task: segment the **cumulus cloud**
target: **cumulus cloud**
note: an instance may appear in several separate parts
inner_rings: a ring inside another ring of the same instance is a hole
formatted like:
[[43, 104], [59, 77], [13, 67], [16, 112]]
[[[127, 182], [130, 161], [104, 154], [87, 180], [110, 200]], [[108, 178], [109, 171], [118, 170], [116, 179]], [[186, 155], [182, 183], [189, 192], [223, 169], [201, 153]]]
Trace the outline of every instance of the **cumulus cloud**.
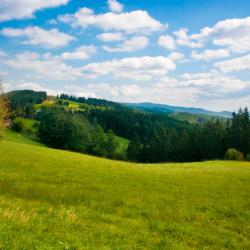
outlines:
[[231, 51], [238, 52], [243, 52], [250, 51], [250, 45], [249, 47], [250, 39], [250, 16], [245, 18], [237, 18], [224, 20], [217, 23], [212, 27], [207, 27], [203, 28], [199, 34], [193, 34], [192, 38], [202, 40], [211, 39], [214, 45], [228, 47]]
[[92, 26], [99, 28], [105, 31], [121, 31], [127, 33], [135, 33], [139, 32], [150, 33], [163, 29], [164, 25], [150, 16], [147, 11], [138, 10], [129, 12], [117, 13], [110, 12], [102, 14], [95, 14], [93, 10], [85, 7], [80, 9], [80, 10], [73, 14], [68, 14], [59, 16], [58, 19], [60, 21], [71, 24], [74, 27], [79, 27], [86, 28]]
[[160, 56], [154, 57], [144, 56], [146, 57], [130, 57], [117, 60], [116, 59], [108, 61], [104, 61], [99, 63], [91, 63], [86, 65], [82, 67], [82, 69], [85, 75], [93, 76], [91, 78], [96, 78], [99, 76], [110, 75], [117, 79], [121, 79], [123, 78], [137, 80], [151, 80], [157, 78], [161, 76], [165, 76], [168, 72], [175, 69], [175, 64], [168, 58]]
[[173, 37], [169, 35], [165, 35], [164, 37], [163, 35], [159, 37], [158, 41], [158, 45], [170, 50], [174, 50], [176, 47], [176, 43]]
[[174, 61], [178, 61], [185, 58], [185, 55], [183, 53], [177, 52], [173, 52], [169, 54], [168, 58]]
[[107, 33], [102, 33], [98, 35], [97, 34], [97, 39], [98, 39], [104, 42], [113, 42], [120, 41], [124, 39], [122, 33], [118, 32], [105, 32]]
[[223, 93], [228, 93], [241, 90], [246, 87], [246, 83], [245, 82], [240, 80], [220, 73], [216, 71], [212, 71], [214, 72], [204, 73], [193, 73], [195, 74], [186, 73], [181, 76], [182, 80], [179, 82], [181, 83], [183, 87], [194, 86], [198, 87], [203, 89], [204, 93], [202, 94], [207, 95], [220, 95]]
[[199, 53], [196, 51], [192, 51], [191, 55], [191, 59], [192, 58], [196, 60], [204, 60], [208, 61], [213, 59], [224, 58], [230, 56], [230, 52], [228, 50], [224, 49], [219, 49], [217, 50], [205, 50]]
[[88, 59], [94, 54], [97, 52], [97, 48], [96, 47], [92, 45], [88, 46], [83, 45], [75, 49], [74, 51], [70, 52], [65, 52], [61, 54], [61, 58], [64, 60], [81, 60]]
[[201, 47], [205, 44], [209, 42], [216, 46], [224, 47], [233, 52], [241, 53], [250, 51], [250, 35], [249, 37], [250, 31], [250, 16], [245, 18], [237, 18], [229, 19], [218, 22], [212, 27], [205, 27], [201, 29], [199, 33], [188, 35], [188, 30], [183, 28], [173, 33], [177, 36], [177, 43], [184, 46], [191, 47]]
[[20, 37], [27, 38], [22, 41], [22, 43], [27, 44], [34, 45], [38, 45], [42, 46], [46, 48], [55, 48], [62, 47], [67, 45], [72, 41], [77, 39], [65, 33], [60, 32], [56, 29], [45, 30], [37, 26], [31, 26], [23, 29], [7, 28], [3, 28], [0, 32], [2, 35], [10, 37]]
[[250, 54], [247, 55], [228, 60], [215, 63], [214, 65], [221, 71], [225, 73], [237, 72], [238, 71], [250, 70]]
[[186, 28], [182, 28], [172, 33], [176, 36], [176, 43], [179, 45], [188, 47], [193, 48], [201, 48], [203, 45], [201, 41], [196, 41], [192, 40], [192, 39], [188, 34], [188, 29]]
[[149, 42], [147, 37], [143, 36], [135, 36], [130, 39], [126, 40], [122, 43], [117, 46], [118, 47], [103, 46], [103, 48], [105, 51], [112, 52], [131, 52], [143, 49], [143, 48], [147, 47], [148, 43]]
[[108, 0], [108, 4], [109, 8], [112, 12], [118, 13], [122, 12], [123, 8], [123, 5], [116, 0]]
[[2, 61], [3, 64], [21, 72], [28, 77], [33, 78], [47, 79], [54, 80], [72, 80], [77, 78], [83, 76], [79, 68], [75, 68], [64, 63], [60, 59], [56, 57], [50, 56], [50, 54], [46, 54], [45, 56], [42, 56], [37, 53], [27, 52], [23, 52], [25, 53], [18, 54], [13, 58]]
[[30, 89], [36, 91], [45, 91], [50, 95], [58, 95], [56, 94], [63, 92], [61, 91], [57, 91], [46, 87], [40, 84], [32, 82], [24, 81], [19, 81], [17, 82], [13, 82], [5, 84], [4, 85], [4, 90], [7, 92], [14, 90], [19, 90]]
[[2, 57], [6, 56], [6, 53], [2, 50], [0, 48], [0, 57]]
[[49, 53], [42, 55], [28, 51], [2, 61], [2, 64], [18, 71], [28, 78], [35, 78], [51, 80], [71, 80], [83, 78], [88, 79], [98, 79], [104, 76], [107, 76], [116, 79], [128, 79], [140, 81], [141, 80], [147, 80], [158, 79], [159, 77], [166, 76], [168, 72], [175, 69], [175, 64], [168, 58], [159, 56], [157, 57], [151, 57], [147, 56], [143, 57], [129, 57], [121, 59], [117, 59], [95, 63], [86, 64], [80, 67], [74, 67], [69, 65], [62, 61], [63, 54], [58, 56], [54, 56]]
[[1, 0], [0, 9], [0, 22], [2, 21], [6, 21], [14, 19], [18, 19], [29, 18], [33, 17], [34, 13], [38, 10], [40, 10], [46, 8], [51, 8], [66, 4], [70, 1], [68, 0], [52, 0], [48, 1], [42, 0]]

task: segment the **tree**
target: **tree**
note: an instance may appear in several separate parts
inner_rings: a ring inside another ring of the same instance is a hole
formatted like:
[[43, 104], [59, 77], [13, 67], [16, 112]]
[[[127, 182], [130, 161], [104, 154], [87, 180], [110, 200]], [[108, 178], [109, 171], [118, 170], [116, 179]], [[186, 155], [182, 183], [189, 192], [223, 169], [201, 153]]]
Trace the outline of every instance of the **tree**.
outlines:
[[92, 133], [91, 139], [90, 152], [91, 153], [98, 156], [105, 156], [106, 154], [106, 136], [103, 129], [100, 125], [97, 125], [94, 129]]
[[1, 133], [4, 128], [5, 128], [6, 124], [6, 119], [8, 115], [8, 106], [7, 101], [3, 94], [3, 91], [1, 83], [0, 84], [0, 135], [1, 137]]
[[228, 149], [225, 155], [225, 160], [230, 160], [243, 161], [244, 159], [244, 157], [242, 153], [234, 148], [229, 148], [231, 149]]
[[80, 152], [88, 152], [90, 141], [90, 135], [91, 129], [90, 125], [86, 119], [82, 116], [73, 114], [65, 111], [58, 108], [44, 108], [39, 115], [40, 124], [38, 130], [38, 135], [41, 141], [47, 145], [51, 147], [70, 150]]
[[249, 113], [247, 108], [243, 109], [245, 110], [240, 109], [238, 113], [233, 113], [232, 121], [228, 130], [229, 146], [237, 149], [244, 153], [245, 156], [250, 150], [250, 124]]
[[109, 158], [115, 158], [116, 150], [118, 146], [118, 144], [116, 140], [115, 135], [112, 130], [108, 130], [107, 134], [106, 145], [106, 156]]
[[90, 144], [91, 138], [91, 129], [90, 125], [87, 120], [83, 117], [81, 116], [73, 115], [70, 120], [72, 120], [68, 124], [68, 136], [67, 141], [64, 146], [66, 150], [67, 149], [74, 151], [81, 152], [85, 153], [88, 152], [88, 148]]
[[58, 109], [43, 109], [39, 117], [40, 121], [40, 125], [38, 129], [38, 135], [41, 141], [47, 145], [54, 148], [64, 148], [66, 142], [67, 142], [69, 134], [69, 127], [68, 125], [70, 120], [68, 115], [64, 112], [63, 112]]
[[127, 151], [127, 155], [128, 159], [129, 160], [137, 162], [138, 161], [142, 161], [142, 152], [143, 146], [140, 142], [138, 135], [136, 135], [134, 140], [132, 140], [129, 144]]

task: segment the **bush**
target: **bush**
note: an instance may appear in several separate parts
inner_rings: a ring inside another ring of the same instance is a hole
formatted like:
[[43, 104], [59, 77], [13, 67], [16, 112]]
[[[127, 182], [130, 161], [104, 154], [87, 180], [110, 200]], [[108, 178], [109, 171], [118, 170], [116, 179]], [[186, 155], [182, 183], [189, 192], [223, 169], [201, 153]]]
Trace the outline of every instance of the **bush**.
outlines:
[[246, 155], [246, 160], [249, 161], [250, 161], [250, 153]]
[[242, 153], [234, 148], [229, 148], [231, 149], [228, 149], [225, 155], [225, 160], [229, 160], [242, 161], [244, 160], [244, 157]]
[[24, 131], [25, 127], [24, 123], [22, 121], [18, 120], [17, 121], [13, 121], [12, 128], [12, 130], [19, 133]]

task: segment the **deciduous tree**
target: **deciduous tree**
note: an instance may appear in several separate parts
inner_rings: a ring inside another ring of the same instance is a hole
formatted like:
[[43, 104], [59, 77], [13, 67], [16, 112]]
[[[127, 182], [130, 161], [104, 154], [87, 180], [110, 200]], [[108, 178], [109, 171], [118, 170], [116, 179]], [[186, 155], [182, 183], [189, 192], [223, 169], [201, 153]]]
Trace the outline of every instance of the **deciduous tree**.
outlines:
[[8, 106], [7, 101], [3, 94], [3, 90], [1, 82], [0, 84], [0, 137], [2, 132], [2, 131], [6, 126], [6, 119], [8, 115]]

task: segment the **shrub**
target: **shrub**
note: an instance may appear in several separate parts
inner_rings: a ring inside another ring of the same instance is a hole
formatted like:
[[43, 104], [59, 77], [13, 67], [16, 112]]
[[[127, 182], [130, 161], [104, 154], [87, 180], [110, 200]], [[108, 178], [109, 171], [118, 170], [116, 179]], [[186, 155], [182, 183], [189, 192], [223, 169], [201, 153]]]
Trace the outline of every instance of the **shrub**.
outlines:
[[249, 161], [250, 161], [250, 153], [246, 155], [246, 160]]
[[12, 130], [19, 133], [24, 131], [25, 127], [24, 123], [20, 120], [16, 120], [16, 122], [14, 119], [12, 126]]
[[229, 148], [231, 149], [228, 149], [225, 155], [225, 159], [228, 160], [243, 161], [244, 159], [244, 157], [242, 153], [234, 148]]

